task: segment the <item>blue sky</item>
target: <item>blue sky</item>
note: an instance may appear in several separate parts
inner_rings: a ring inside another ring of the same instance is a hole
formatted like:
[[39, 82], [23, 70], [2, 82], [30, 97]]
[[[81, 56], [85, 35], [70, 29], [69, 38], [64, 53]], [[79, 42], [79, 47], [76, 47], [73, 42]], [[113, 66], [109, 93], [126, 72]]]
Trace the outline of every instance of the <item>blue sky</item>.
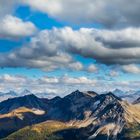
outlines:
[[[120, 88], [128, 91], [131, 88], [135, 88], [139, 89], [138, 84], [130, 87], [131, 81], [138, 83], [140, 74], [140, 39], [139, 41], [140, 31], [139, 25], [140, 19], [133, 18], [139, 12], [139, 8], [136, 3], [136, 0], [132, 7], [133, 11], [131, 14], [129, 8], [124, 10], [122, 6], [127, 1], [125, 0], [123, 2], [114, 0], [109, 3], [102, 0], [97, 1], [97, 2], [90, 0], [86, 3], [84, 0], [78, 1], [67, 1], [62, 0], [56, 1], [57, 0], [49, 1], [51, 0], [39, 2], [39, 0], [35, 0], [35, 2], [23, 0], [20, 3], [16, 0], [14, 0], [8, 4], [2, 0], [0, 15], [1, 26], [0, 33], [0, 55], [1, 59], [0, 66], [0, 79], [1, 81], [0, 90], [9, 91], [14, 84], [18, 85], [14, 80], [18, 80], [20, 76], [24, 79], [24, 84], [20, 83], [18, 90], [23, 90], [31, 79], [38, 80], [43, 78], [46, 79], [47, 83], [43, 82], [48, 86], [42, 90], [48, 93], [52, 87], [53, 90], [53, 85], [56, 86], [55, 80], [57, 79], [63, 86], [63, 94], [70, 88], [72, 90], [78, 88], [81, 90], [88, 90], [89, 87], [94, 90], [101, 91], [102, 89], [100, 86], [103, 82], [104, 90], [112, 90], [116, 88]], [[41, 92], [42, 91], [38, 84], [37, 92]], [[7, 82], [9, 86], [3, 86], [3, 82]], [[54, 87], [56, 92], [60, 90], [58, 87]], [[32, 84], [30, 88], [28, 85], [29, 90], [33, 90]], [[67, 81], [69, 84], [63, 84]], [[13, 90], [17, 90], [16, 88], [12, 88]], [[85, 85], [83, 89], [83, 84]]]
[[[28, 6], [19, 6], [15, 11], [13, 14], [15, 16], [22, 19], [24, 21], [30, 21], [35, 24], [36, 27], [40, 30], [48, 29], [52, 29], [54, 27], [58, 28], [62, 28], [66, 26], [69, 26], [76, 30], [80, 30], [79, 29], [84, 27], [87, 28], [103, 28], [102, 25], [98, 24], [77, 24], [71, 24], [64, 22], [59, 21], [52, 18], [48, 16], [48, 15], [38, 11], [31, 11], [30, 7]], [[4, 68], [6, 69], [1, 69], [1, 71], [0, 71], [3, 75], [4, 73], [15, 74], [20, 74], [28, 76], [32, 76], [31, 77], [37, 74], [37, 77], [42, 76], [45, 74], [51, 76], [55, 74], [57, 76], [61, 76], [67, 73], [68, 73], [73, 76], [79, 76], [84, 74], [88, 75], [88, 74], [81, 72], [77, 72], [75, 75], [75, 72], [58, 70], [54, 72], [47, 72], [47, 73], [37, 69], [32, 69], [16, 68]], [[3, 37], [0, 41], [0, 45], [3, 46], [0, 48], [0, 52], [5, 53], [17, 48], [22, 47], [22, 45], [27, 44], [30, 39], [31, 38], [27, 38], [16, 40], [8, 40], [4, 38]], [[78, 56], [72, 56], [74, 57], [78, 60], [82, 62], [83, 64], [87, 66], [93, 63], [95, 63], [96, 60], [90, 59], [86, 59], [77, 55]], [[90, 74], [90, 76], [92, 75], [94, 74]]]

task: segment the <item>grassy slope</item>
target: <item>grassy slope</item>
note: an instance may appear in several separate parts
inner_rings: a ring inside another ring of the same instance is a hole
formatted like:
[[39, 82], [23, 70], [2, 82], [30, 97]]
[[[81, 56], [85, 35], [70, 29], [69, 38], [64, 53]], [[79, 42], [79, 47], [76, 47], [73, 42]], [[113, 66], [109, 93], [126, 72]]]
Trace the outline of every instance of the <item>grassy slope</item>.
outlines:
[[131, 127], [125, 131], [124, 138], [127, 139], [133, 140], [138, 139], [140, 139], [140, 125], [132, 125], [132, 127]]
[[23, 118], [22, 114], [25, 113], [29, 112], [30, 113], [34, 113], [32, 110], [24, 107], [20, 107], [22, 108], [19, 108], [10, 112], [10, 113], [0, 115], [0, 119], [5, 118], [9, 118], [7, 117], [11, 118], [9, 117], [15, 117], [15, 116], [19, 118]]
[[63, 130], [69, 128], [69, 126], [68, 126], [64, 123], [53, 121], [49, 121], [45, 122], [31, 126], [26, 127], [12, 134], [6, 138], [2, 140], [46, 140], [44, 139], [51, 140], [62, 140], [62, 138], [57, 136], [53, 135], [53, 133], [59, 130]]
[[123, 104], [123, 106], [125, 110], [125, 118], [128, 124], [127, 125], [125, 129], [124, 127], [124, 131], [122, 135], [123, 135], [124, 139], [125, 140], [140, 140], [140, 106], [139, 104], [135, 105], [132, 105], [131, 103], [131, 105], [127, 103]]

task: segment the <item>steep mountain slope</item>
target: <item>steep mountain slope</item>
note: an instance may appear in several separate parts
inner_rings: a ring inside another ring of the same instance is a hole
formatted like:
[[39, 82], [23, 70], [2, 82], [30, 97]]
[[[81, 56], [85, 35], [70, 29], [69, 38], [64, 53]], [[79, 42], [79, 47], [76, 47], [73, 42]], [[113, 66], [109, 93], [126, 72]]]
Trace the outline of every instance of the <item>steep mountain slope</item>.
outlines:
[[0, 114], [3, 114], [11, 112], [11, 111], [20, 107], [24, 107], [31, 108], [29, 109], [35, 108], [43, 110], [45, 110], [46, 106], [46, 102], [45, 104], [42, 99], [36, 97], [35, 95], [31, 94], [30, 95], [26, 95], [22, 97], [18, 97], [10, 99], [7, 100], [0, 103]]
[[100, 97], [96, 95], [98, 94], [89, 93], [91, 92], [84, 93], [79, 91], [76, 91], [68, 95], [63, 98], [56, 98], [49, 101], [48, 106], [50, 106], [50, 108], [48, 110], [47, 114], [49, 118], [49, 119], [54, 120], [67, 121], [74, 120], [82, 120], [86, 117], [85, 116], [86, 111], [90, 111], [94, 110], [97, 104], [96, 100]]
[[[99, 95], [97, 93], [89, 91], [85, 92], [76, 91], [64, 97], [65, 98], [56, 97], [50, 100], [48, 99], [40, 99], [33, 95], [27, 97], [31, 99], [26, 100], [27, 96], [24, 97], [12, 99], [10, 102], [10, 105], [14, 104], [15, 108], [15, 102], [23, 100], [27, 102], [26, 107], [33, 111], [32, 108], [37, 109], [42, 111], [44, 110], [46, 114], [37, 115], [36, 113], [32, 118], [28, 111], [27, 120], [33, 120], [33, 118], [36, 118], [34, 123], [27, 121], [26, 125], [22, 125], [21, 128], [27, 125], [32, 124], [46, 120], [46, 122], [39, 124], [43, 128], [47, 129], [41, 129], [41, 133], [38, 138], [38, 132], [33, 132], [32, 129], [27, 128], [27, 127], [20, 130], [11, 135], [7, 139], [11, 140], [14, 136], [18, 138], [23, 134], [28, 131], [29, 136], [35, 134], [38, 139], [42, 138], [41, 140], [49, 139], [48, 135], [49, 129], [48, 120], [52, 120], [52, 130], [50, 135], [53, 136], [53, 139], [69, 140], [73, 139], [74, 140], [84, 140], [88, 139], [97, 140], [103, 139], [116, 140], [126, 140], [128, 139], [133, 140], [136, 138], [140, 138], [140, 136], [138, 132], [140, 127], [140, 106], [136, 105], [129, 104], [118, 97], [111, 93]], [[55, 125], [54, 121], [61, 121], [66, 127], [60, 127], [60, 129], [55, 130]], [[6, 109], [10, 107], [8, 106], [4, 107], [5, 103], [4, 104], [2, 109], [0, 104], [1, 110], [10, 110], [12, 109]], [[37, 127], [36, 131], [38, 129], [38, 124], [31, 127]], [[3, 114], [3, 118], [6, 119], [5, 114]], [[23, 136], [24, 139], [28, 140], [28, 138]], [[16, 115], [17, 119], [21, 115]], [[25, 105], [23, 102], [20, 106]], [[24, 123], [24, 121], [21, 121], [20, 124]], [[33, 101], [31, 105], [29, 101]], [[35, 114], [32, 111], [31, 113]], [[55, 131], [53, 131], [53, 127], [54, 129]], [[29, 140], [33, 138], [29, 138]], [[9, 114], [6, 115], [9, 116]], [[26, 116], [25, 117], [26, 120]]]

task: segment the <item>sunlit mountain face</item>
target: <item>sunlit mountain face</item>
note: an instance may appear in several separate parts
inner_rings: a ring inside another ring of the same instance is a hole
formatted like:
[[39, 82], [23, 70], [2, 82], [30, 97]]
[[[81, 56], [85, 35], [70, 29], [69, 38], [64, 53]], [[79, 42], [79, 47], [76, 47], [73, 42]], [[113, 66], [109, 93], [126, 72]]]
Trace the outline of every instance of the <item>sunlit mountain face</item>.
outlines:
[[140, 92], [140, 1], [138, 0], [105, 0], [33, 0], [0, 0], [0, 93], [0, 138], [8, 140], [47, 140], [57, 139], [66, 140], [102, 140], [106, 139], [111, 140], [140, 140], [139, 112]]

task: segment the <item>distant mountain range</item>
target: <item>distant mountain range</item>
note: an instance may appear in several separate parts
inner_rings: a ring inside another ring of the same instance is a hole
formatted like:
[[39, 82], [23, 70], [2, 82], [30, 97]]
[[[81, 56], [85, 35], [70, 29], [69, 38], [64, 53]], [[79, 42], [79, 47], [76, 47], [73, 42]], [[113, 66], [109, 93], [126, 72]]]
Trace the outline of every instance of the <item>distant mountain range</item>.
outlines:
[[[6, 100], [0, 103], [0, 138], [4, 140], [140, 140], [140, 98], [136, 99], [133, 103], [129, 103], [123, 100], [111, 92], [104, 94], [98, 94], [92, 91], [82, 92], [78, 91], [78, 90], [62, 98], [60, 97], [55, 97], [51, 99], [43, 98], [39, 98], [32, 94], [14, 98]], [[117, 93], [121, 93], [120, 91]]]
[[[40, 98], [48, 98], [50, 99], [58, 95], [54, 93], [41, 92], [43, 93], [33, 93], [30, 91], [26, 89], [21, 92], [10, 91], [5, 93], [6, 92], [0, 92], [0, 101], [2, 101], [6, 100], [10, 98], [12, 98], [28, 95], [33, 94]], [[138, 91], [135, 90], [125, 91], [118, 89], [116, 89], [110, 92], [114, 93], [113, 94], [123, 99], [124, 100], [125, 100], [132, 103], [133, 102], [138, 98], [140, 97], [140, 90]], [[104, 91], [106, 92], [102, 92], [105, 94], [109, 92], [110, 91]]]
[[131, 90], [129, 91], [123, 91], [119, 89], [114, 89], [116, 90], [112, 91], [112, 93], [121, 98], [124, 100], [125, 100], [132, 103], [133, 102], [138, 98], [140, 97], [140, 91]]
[[[13, 98], [27, 95], [34, 94], [32, 92], [26, 89], [21, 92], [10, 91], [8, 92], [0, 92], [0, 101], [2, 101], [6, 100], [10, 98]], [[34, 93], [35, 95], [41, 98], [48, 97], [46, 98], [51, 98], [56, 96], [56, 94], [54, 93], [47, 93], [43, 92], [45, 93], [41, 92], [43, 93]]]

